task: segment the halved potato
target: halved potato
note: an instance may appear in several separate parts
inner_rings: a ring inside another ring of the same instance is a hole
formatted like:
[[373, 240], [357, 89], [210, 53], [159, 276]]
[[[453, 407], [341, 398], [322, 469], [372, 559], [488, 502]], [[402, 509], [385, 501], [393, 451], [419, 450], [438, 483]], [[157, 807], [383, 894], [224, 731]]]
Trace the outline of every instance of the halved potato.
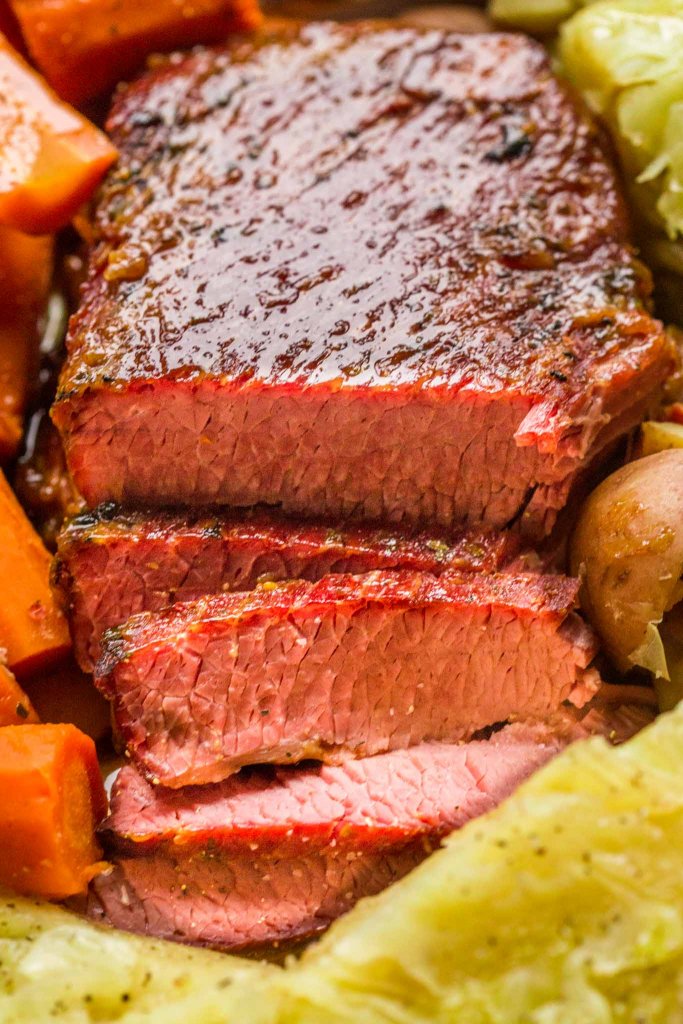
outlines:
[[[622, 671], [640, 665], [654, 674], [661, 703], [669, 707], [683, 696], [683, 677], [672, 687], [663, 685], [662, 681], [672, 681], [672, 675], [659, 626], [683, 596], [683, 448], [672, 448], [638, 460], [623, 467], [602, 483], [589, 497], [580, 516], [571, 545], [571, 570], [582, 577], [581, 603], [588, 617], [600, 635], [608, 652]], [[672, 663], [679, 663], [672, 649]]]

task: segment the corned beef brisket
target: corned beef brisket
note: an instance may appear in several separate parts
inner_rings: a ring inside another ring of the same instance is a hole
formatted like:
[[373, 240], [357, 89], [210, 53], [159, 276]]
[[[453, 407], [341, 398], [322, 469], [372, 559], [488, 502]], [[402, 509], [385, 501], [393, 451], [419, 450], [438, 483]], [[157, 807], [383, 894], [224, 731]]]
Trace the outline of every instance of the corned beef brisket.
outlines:
[[101, 634], [140, 612], [161, 610], [175, 603], [222, 592], [252, 590], [262, 583], [292, 579], [317, 580], [329, 573], [362, 573], [377, 569], [404, 568], [440, 574], [447, 571], [495, 572], [508, 565], [519, 552], [518, 538], [509, 531], [492, 534], [468, 530], [449, 537], [434, 532], [411, 535], [394, 528], [289, 521], [262, 514], [239, 515], [212, 510], [177, 513], [150, 510], [124, 511], [107, 505], [73, 518], [61, 532], [55, 578], [69, 611], [75, 651], [83, 670], [91, 671], [99, 656]]
[[117, 95], [108, 125], [122, 158], [101, 192], [83, 304], [71, 324], [68, 355], [54, 412], [76, 483], [90, 504], [107, 500], [165, 504], [274, 505], [286, 512], [434, 525], [485, 524], [499, 529], [517, 518], [530, 536], [549, 532], [579, 473], [638, 421], [672, 364], [672, 347], [645, 307], [650, 284], [629, 243], [626, 213], [612, 166], [593, 122], [553, 75], [542, 47], [517, 35], [466, 36], [385, 25], [339, 26], [311, 25], [166, 62]]

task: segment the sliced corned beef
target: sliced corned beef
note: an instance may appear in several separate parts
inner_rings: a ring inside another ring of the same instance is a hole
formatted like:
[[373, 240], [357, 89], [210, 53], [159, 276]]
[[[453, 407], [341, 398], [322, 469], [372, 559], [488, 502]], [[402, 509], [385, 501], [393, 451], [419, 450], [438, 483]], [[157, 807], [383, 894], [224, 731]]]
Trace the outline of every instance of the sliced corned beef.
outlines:
[[102, 830], [107, 854], [116, 864], [112, 871], [93, 882], [90, 910], [119, 927], [178, 940], [234, 949], [305, 938], [321, 930], [362, 897], [376, 893], [409, 871], [449, 832], [495, 806], [523, 780], [572, 740], [596, 732], [626, 738], [652, 717], [647, 707], [596, 708], [584, 716], [558, 715], [551, 725], [512, 725], [487, 740], [458, 745], [429, 744], [334, 766], [250, 770], [216, 785], [171, 791], [148, 783], [130, 766], [121, 770], [114, 788], [111, 813]]
[[591, 630], [573, 611], [579, 581], [557, 576], [498, 574], [429, 574], [407, 571], [379, 571], [358, 576], [331, 575], [319, 582], [269, 583], [248, 594], [232, 593], [178, 605], [158, 613], [143, 613], [105, 635], [97, 682], [113, 702], [114, 720], [132, 758], [149, 777], [172, 787], [220, 780], [248, 763], [292, 763], [310, 757], [331, 761], [415, 745], [426, 740], [456, 741], [511, 717], [544, 718], [566, 701], [581, 708], [599, 688], [599, 675], [590, 665], [598, 645]]
[[83, 669], [90, 672], [100, 653], [100, 638], [106, 629], [119, 625], [138, 612], [162, 610], [176, 602], [197, 599], [208, 594], [254, 589], [260, 582], [293, 579], [317, 580], [329, 573], [362, 573], [377, 569], [405, 568], [440, 574], [447, 570], [496, 572], [516, 555], [519, 545], [513, 533], [463, 532], [449, 539], [438, 533], [410, 535], [397, 529], [344, 526], [321, 523], [299, 523], [261, 514], [237, 515], [218, 511], [186, 514], [154, 511], [123, 512], [109, 506], [75, 517], [60, 534], [56, 577], [68, 605], [76, 654]]

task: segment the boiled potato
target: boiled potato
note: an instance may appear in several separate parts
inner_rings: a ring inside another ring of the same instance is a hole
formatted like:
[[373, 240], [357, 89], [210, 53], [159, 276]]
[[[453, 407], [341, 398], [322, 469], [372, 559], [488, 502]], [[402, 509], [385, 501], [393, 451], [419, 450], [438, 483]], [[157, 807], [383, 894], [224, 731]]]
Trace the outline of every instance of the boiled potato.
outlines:
[[[617, 666], [624, 671], [639, 665], [652, 672], [656, 679], [669, 680], [670, 674], [659, 626], [665, 616], [683, 596], [683, 450], [672, 448], [633, 462], [623, 467], [602, 483], [587, 500], [577, 524], [571, 547], [571, 569], [583, 579], [581, 595], [582, 606]], [[660, 691], [663, 701], [669, 705], [675, 698], [668, 687]]]

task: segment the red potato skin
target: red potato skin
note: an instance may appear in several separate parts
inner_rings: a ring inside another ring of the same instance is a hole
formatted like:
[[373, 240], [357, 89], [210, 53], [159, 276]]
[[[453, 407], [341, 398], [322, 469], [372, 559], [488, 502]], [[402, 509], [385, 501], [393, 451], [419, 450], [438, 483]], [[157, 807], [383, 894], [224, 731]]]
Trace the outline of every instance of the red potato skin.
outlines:
[[639, 662], [649, 623], [657, 624], [670, 608], [683, 568], [683, 532], [680, 527], [683, 508], [683, 449], [668, 449], [624, 465], [601, 483], [589, 496], [580, 513], [571, 543], [570, 559], [571, 571], [582, 579], [580, 597], [582, 608], [601, 639], [606, 651], [621, 671], [627, 671]]

